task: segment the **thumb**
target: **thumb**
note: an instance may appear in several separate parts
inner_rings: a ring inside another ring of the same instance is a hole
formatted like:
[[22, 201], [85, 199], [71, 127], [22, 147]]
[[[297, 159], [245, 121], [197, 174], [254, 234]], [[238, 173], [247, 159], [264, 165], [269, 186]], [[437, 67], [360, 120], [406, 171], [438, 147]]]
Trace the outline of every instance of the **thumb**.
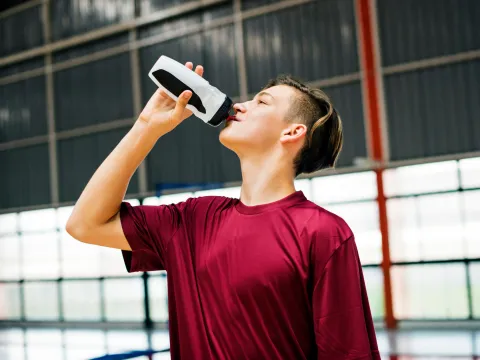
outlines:
[[187, 90], [182, 93], [178, 98], [176, 105], [171, 114], [170, 118], [172, 122], [178, 123], [182, 121], [183, 119], [183, 113], [188, 103], [188, 102], [192, 95], [191, 91]]

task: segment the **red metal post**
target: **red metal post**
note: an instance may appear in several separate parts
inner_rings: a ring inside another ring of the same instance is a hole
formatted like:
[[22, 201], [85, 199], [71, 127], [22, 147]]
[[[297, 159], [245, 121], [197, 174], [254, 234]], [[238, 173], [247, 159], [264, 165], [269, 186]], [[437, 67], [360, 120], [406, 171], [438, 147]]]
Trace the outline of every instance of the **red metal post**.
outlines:
[[[355, 0], [358, 28], [360, 43], [361, 70], [363, 75], [362, 88], [364, 95], [367, 118], [367, 127], [370, 153], [373, 160], [380, 164], [384, 162], [385, 158], [382, 135], [382, 125], [381, 118], [379, 89], [377, 85], [381, 75], [377, 69], [378, 56], [376, 56], [374, 33], [374, 25], [372, 10], [373, 0]], [[380, 228], [382, 237], [382, 252], [383, 256], [382, 267], [384, 278], [385, 322], [387, 328], [392, 329], [396, 327], [396, 321], [393, 311], [393, 304], [391, 278], [391, 264], [389, 244], [388, 222], [386, 202], [386, 198], [384, 193], [383, 172], [383, 168], [381, 167], [375, 170], [376, 174], [378, 196], [377, 199], [378, 204]]]

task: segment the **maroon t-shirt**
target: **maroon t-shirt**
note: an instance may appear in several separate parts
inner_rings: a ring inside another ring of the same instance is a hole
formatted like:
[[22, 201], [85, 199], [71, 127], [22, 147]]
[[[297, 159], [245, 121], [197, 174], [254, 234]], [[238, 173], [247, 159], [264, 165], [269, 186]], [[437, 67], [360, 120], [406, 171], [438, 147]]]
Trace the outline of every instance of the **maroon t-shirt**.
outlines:
[[306, 199], [302, 192], [298, 191], [280, 200], [266, 205], [247, 206], [237, 199], [216, 196], [193, 198], [178, 204], [155, 206], [132, 206], [125, 202], [121, 208], [121, 222], [132, 251], [122, 251], [129, 272], [166, 270], [168, 275], [169, 327], [172, 359], [312, 359], [380, 359], [360, 261], [352, 231], [342, 219]]

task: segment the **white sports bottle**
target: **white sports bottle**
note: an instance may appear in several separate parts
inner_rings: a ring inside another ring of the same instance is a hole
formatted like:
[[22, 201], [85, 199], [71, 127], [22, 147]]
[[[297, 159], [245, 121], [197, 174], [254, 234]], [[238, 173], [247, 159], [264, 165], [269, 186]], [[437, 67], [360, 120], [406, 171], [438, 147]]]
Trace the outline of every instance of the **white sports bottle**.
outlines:
[[217, 126], [229, 116], [229, 113], [232, 108], [232, 100], [203, 78], [182, 64], [166, 56], [162, 55], [157, 61], [149, 72], [149, 76], [156, 85], [164, 90], [173, 100], [177, 101], [181, 93], [187, 90], [191, 91], [192, 95], [186, 108], [192, 111], [193, 114], [211, 126]]

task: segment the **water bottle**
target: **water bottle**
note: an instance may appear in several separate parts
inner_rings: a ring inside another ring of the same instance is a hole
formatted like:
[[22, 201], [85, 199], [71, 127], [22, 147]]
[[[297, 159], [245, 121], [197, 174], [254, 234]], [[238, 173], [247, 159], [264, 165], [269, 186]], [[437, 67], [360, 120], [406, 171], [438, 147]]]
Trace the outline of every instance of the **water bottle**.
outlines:
[[177, 101], [181, 93], [187, 90], [191, 91], [192, 95], [186, 108], [192, 111], [193, 114], [211, 126], [217, 126], [226, 120], [232, 110], [232, 100], [202, 77], [182, 64], [164, 55], [162, 55], [156, 62], [150, 71], [149, 76], [154, 83], [165, 91], [173, 100]]

